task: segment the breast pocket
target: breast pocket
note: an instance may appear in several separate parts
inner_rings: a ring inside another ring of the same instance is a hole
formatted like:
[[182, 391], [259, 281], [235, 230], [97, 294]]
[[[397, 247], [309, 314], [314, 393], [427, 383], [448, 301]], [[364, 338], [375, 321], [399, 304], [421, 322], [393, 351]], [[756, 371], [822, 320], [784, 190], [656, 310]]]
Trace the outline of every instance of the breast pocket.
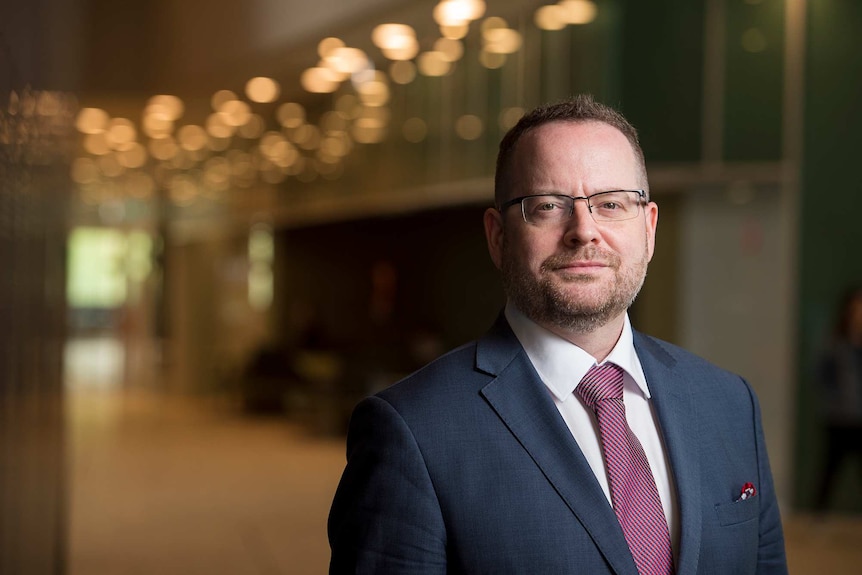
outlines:
[[759, 506], [757, 497], [752, 497], [745, 500], [715, 504], [715, 508], [720, 526], [729, 526], [744, 523], [758, 518]]

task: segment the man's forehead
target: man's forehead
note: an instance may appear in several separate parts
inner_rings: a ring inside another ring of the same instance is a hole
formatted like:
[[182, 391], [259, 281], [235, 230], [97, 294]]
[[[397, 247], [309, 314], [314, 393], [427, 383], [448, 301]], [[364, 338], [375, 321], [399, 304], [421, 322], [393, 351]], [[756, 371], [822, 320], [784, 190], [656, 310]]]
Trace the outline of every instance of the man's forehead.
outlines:
[[598, 135], [614, 139], [617, 138], [627, 140], [624, 134], [617, 128], [606, 123], [596, 120], [554, 120], [537, 126], [528, 131], [522, 136], [521, 141], [530, 140], [534, 142], [543, 140], [551, 135], [571, 135], [576, 134], [582, 137], [587, 141], [592, 135]]
[[537, 126], [523, 135], [513, 150], [513, 162], [514, 166], [529, 167], [536, 162], [551, 157], [566, 159], [568, 153], [579, 155], [594, 155], [612, 157], [617, 165], [621, 161], [636, 167], [637, 161], [634, 150], [625, 135], [616, 128], [605, 123], [596, 121], [555, 121]]

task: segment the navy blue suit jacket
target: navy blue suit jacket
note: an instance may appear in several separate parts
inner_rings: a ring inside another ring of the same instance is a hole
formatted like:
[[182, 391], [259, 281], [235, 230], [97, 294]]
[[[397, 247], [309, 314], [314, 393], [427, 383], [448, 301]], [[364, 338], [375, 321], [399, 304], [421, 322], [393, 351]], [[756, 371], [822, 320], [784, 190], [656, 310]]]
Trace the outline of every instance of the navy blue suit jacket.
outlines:
[[[347, 444], [348, 461], [330, 512], [328, 530], [332, 553], [330, 573], [610, 574], [638, 575], [616, 516], [581, 451], [516, 337], [502, 316], [483, 339], [454, 350], [394, 386], [360, 403], [352, 415]], [[757, 399], [746, 381], [677, 347], [636, 332], [634, 342], [648, 382], [677, 489], [681, 529], [678, 575], [787, 573], [781, 522], [765, 447]], [[741, 487], [749, 481], [757, 487], [756, 496], [739, 502]]]

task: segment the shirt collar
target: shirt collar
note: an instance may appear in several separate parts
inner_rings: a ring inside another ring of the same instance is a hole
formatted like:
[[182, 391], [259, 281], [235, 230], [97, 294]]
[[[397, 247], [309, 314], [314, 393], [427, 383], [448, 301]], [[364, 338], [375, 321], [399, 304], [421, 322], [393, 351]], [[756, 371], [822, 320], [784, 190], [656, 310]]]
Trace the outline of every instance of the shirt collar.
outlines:
[[[558, 400], [565, 401], [572, 395], [577, 385], [591, 367], [596, 364], [596, 359], [582, 349], [539, 325], [527, 317], [509, 301], [504, 313], [513, 331], [520, 342], [541, 379]], [[633, 381], [646, 398], [651, 397], [644, 373], [633, 343], [633, 333], [628, 314], [626, 314], [621, 335], [605, 361], [618, 365]]]

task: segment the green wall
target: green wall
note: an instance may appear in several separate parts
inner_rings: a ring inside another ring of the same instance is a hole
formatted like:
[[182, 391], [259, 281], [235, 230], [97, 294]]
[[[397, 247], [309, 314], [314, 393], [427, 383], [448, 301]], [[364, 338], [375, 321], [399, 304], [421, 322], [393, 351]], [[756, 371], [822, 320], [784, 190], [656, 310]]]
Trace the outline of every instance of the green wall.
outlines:
[[[862, 181], [859, 174], [862, 125], [862, 3], [857, 0], [818, 0], [809, 2], [806, 59], [804, 149], [802, 184], [799, 272], [799, 394], [797, 452], [797, 504], [803, 507], [811, 504], [822, 457], [820, 422], [812, 376], [813, 366], [828, 334], [840, 295], [849, 284], [862, 282]], [[842, 489], [835, 499], [836, 506], [862, 510], [857, 477], [851, 477], [849, 469], [844, 469], [843, 486], [852, 487], [852, 480], [856, 480], [855, 498], [852, 489]]]

